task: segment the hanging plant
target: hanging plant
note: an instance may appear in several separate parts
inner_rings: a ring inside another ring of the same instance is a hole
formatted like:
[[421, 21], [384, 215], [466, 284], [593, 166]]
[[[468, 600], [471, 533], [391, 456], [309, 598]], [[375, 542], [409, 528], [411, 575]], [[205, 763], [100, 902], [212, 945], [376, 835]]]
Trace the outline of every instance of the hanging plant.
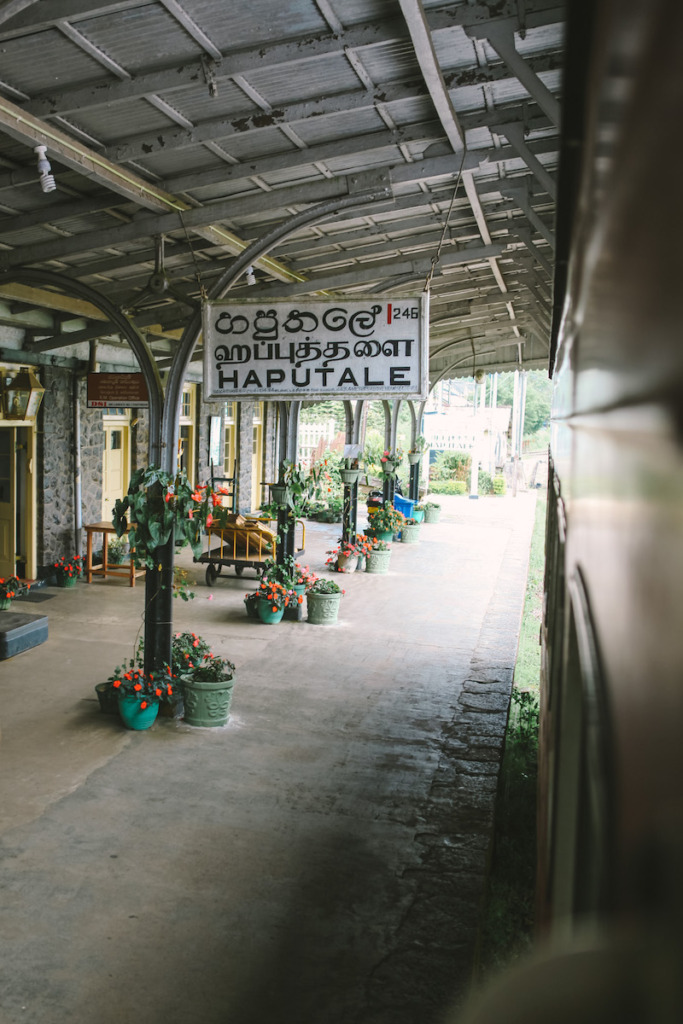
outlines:
[[172, 534], [178, 546], [190, 545], [196, 558], [201, 554], [203, 530], [215, 524], [220, 526], [229, 510], [222, 506], [221, 497], [228, 493], [225, 488], [213, 489], [205, 484], [192, 489], [184, 471], [172, 476], [153, 465], [139, 470], [132, 476], [127, 494], [115, 503], [112, 522], [120, 538], [130, 526], [129, 539], [133, 559], [137, 567], [155, 568], [154, 551], [168, 542]]

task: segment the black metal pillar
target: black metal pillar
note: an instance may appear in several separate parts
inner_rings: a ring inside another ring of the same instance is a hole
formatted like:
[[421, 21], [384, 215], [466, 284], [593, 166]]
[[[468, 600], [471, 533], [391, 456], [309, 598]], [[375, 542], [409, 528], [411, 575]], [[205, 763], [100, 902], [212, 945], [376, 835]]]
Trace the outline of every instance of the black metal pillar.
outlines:
[[419, 462], [410, 465], [409, 490], [409, 498], [414, 501], [419, 501], [419, 486], [420, 470], [421, 464]]

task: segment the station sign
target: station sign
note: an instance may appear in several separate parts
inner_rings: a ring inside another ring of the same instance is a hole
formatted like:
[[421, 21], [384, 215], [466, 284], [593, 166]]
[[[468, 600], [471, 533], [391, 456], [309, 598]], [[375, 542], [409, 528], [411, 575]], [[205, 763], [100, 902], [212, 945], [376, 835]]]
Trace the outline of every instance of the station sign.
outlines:
[[147, 407], [149, 403], [146, 383], [143, 374], [139, 372], [104, 372], [100, 373], [87, 373], [87, 408], [140, 408]]
[[333, 300], [298, 303], [288, 301], [206, 302], [203, 309], [204, 381], [207, 398], [312, 399], [385, 399], [393, 397], [425, 398], [428, 394], [428, 295], [388, 300], [373, 297], [348, 301]]

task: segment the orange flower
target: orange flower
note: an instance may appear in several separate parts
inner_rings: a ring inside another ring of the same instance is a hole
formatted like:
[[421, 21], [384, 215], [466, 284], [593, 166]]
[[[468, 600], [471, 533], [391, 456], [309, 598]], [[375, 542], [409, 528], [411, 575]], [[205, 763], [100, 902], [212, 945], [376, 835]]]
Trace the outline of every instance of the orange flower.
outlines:
[[170, 685], [167, 686], [167, 691], [168, 695], [170, 695], [174, 692], [173, 691]]
[[135, 683], [134, 688], [135, 691], [141, 691], [142, 689], [142, 685], [139, 683]]
[[298, 595], [297, 602], [298, 600], [298, 604], [302, 604], [304, 599], [303, 600], [303, 595]]
[[162, 693], [162, 691], [160, 688], [156, 688], [155, 693], [157, 696], [161, 697]]
[[210, 512], [207, 516], [206, 521], [206, 527], [210, 527], [213, 521], [213, 517], [211, 513]]
[[117, 679], [118, 680], [114, 680], [113, 685], [114, 688], [119, 688], [121, 684], [121, 681]]
[[272, 606], [272, 612], [274, 613], [278, 611], [277, 606]]
[[145, 701], [143, 701], [142, 703], [141, 701], [140, 707], [141, 709], [145, 709], [148, 705], [149, 704]]

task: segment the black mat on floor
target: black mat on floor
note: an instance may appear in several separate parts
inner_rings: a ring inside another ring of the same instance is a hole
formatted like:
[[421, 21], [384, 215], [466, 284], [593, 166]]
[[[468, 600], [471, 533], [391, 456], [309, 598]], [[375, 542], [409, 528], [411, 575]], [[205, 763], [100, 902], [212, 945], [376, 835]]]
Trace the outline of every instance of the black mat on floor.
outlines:
[[32, 592], [27, 596], [19, 598], [18, 602], [22, 604], [25, 603], [41, 603], [53, 599], [56, 595], [39, 591], [35, 592]]

